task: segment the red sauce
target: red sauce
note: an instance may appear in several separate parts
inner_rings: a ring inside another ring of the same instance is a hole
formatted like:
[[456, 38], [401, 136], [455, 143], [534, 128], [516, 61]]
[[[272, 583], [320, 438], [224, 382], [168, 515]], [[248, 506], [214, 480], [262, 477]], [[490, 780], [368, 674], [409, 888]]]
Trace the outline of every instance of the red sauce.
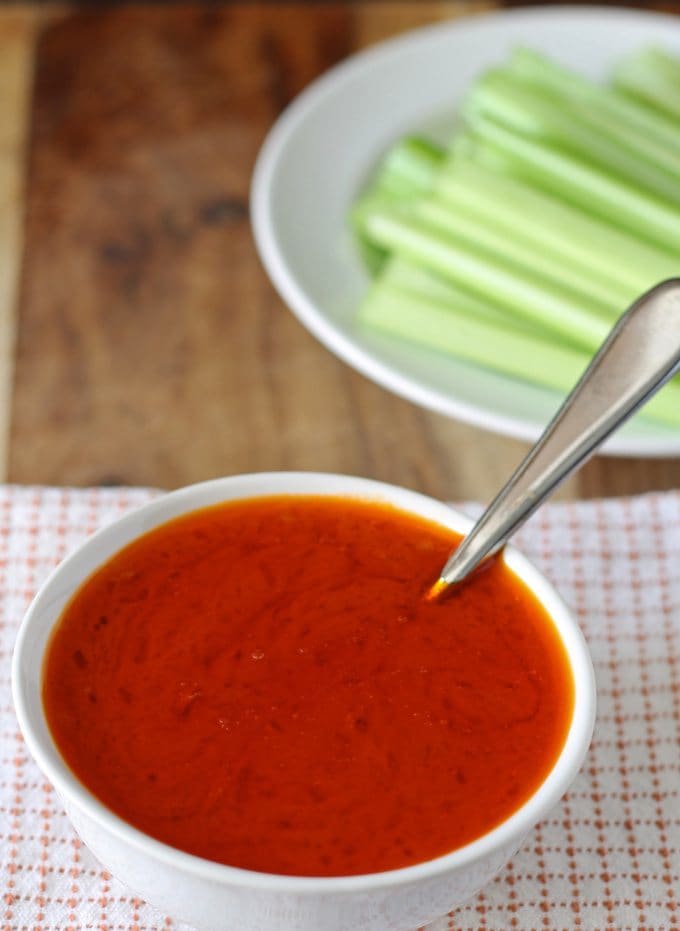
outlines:
[[573, 713], [573, 681], [566, 654], [549, 617], [523, 585], [499, 560], [440, 604], [423, 597], [458, 538], [449, 531], [383, 505], [343, 499], [281, 496], [199, 510], [159, 527], [118, 553], [81, 587], [59, 621], [49, 647], [44, 670], [44, 705], [53, 737], [73, 773], [111, 810], [148, 834], [178, 848], [226, 864], [267, 872], [315, 876], [366, 873], [402, 867], [442, 855], [482, 835], [513, 813], [541, 784], [562, 748]]

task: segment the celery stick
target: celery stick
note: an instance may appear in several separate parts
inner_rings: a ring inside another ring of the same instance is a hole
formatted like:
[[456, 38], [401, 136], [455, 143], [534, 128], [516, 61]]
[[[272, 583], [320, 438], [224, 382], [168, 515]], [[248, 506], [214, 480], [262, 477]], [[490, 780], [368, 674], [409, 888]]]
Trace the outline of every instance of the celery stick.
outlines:
[[557, 196], [603, 218], [615, 226], [620, 226], [673, 252], [680, 250], [680, 210], [647, 193], [611, 176], [602, 170], [586, 164], [578, 158], [512, 132], [488, 120], [480, 118], [476, 121], [473, 138], [479, 143], [474, 148], [475, 156], [484, 162], [552, 192]]
[[371, 191], [356, 202], [350, 211], [350, 217], [354, 230], [360, 235], [365, 235], [368, 221], [373, 214], [388, 211], [396, 211], [403, 217], [413, 212], [414, 207], [419, 201], [412, 198], [395, 199], [391, 197], [387, 197], [382, 194]]
[[680, 183], [680, 147], [674, 142], [671, 146], [645, 134], [641, 131], [623, 123], [616, 117], [593, 110], [589, 112], [579, 111], [579, 117], [595, 131], [608, 136], [612, 142], [627, 149], [629, 153], [651, 166], [656, 167], [668, 177]]
[[666, 80], [674, 85], [676, 89], [680, 89], [680, 55], [672, 53], [667, 49], [663, 49], [658, 47], [653, 47], [649, 49], [649, 56], [656, 70], [663, 75]]
[[637, 98], [680, 121], [680, 62], [667, 52], [654, 48], [647, 48], [626, 58], [617, 65], [613, 74], [613, 83], [616, 88]]
[[493, 323], [453, 306], [446, 305], [402, 291], [388, 283], [379, 282], [367, 295], [359, 310], [359, 320], [363, 324], [438, 350], [525, 380], [530, 379], [548, 387], [563, 388], [573, 383], [584, 368], [583, 360], [588, 358], [587, 353], [526, 333], [519, 333], [497, 321]]
[[[535, 88], [561, 110], [568, 107], [583, 126], [588, 127], [590, 132], [609, 139], [609, 144], [623, 149], [648, 166], [654, 166], [676, 182], [680, 181], [680, 126], [659, 116], [648, 108], [626, 99], [610, 88], [600, 87], [555, 66], [543, 66], [541, 56], [516, 54], [504, 72], [518, 80]], [[535, 57], [539, 62], [536, 68]], [[661, 121], [661, 132], [658, 125]]]
[[367, 192], [354, 206], [350, 213], [350, 220], [356, 243], [364, 265], [369, 274], [374, 275], [379, 272], [387, 256], [387, 252], [368, 241], [364, 234], [362, 216], [376, 204], [380, 206], [390, 202], [405, 204], [412, 201], [431, 186], [445, 155], [443, 149], [418, 136], [409, 136], [398, 141], [388, 152], [380, 164], [374, 179]]
[[670, 153], [680, 152], [680, 125], [672, 119], [631, 98], [625, 96], [612, 87], [599, 85], [560, 65], [535, 50], [522, 47], [513, 52], [508, 67], [513, 74], [554, 94], [587, 104], [598, 116], [616, 120], [637, 134], [639, 139], [648, 141]]
[[386, 198], [405, 199], [423, 193], [429, 189], [445, 156], [443, 149], [418, 136], [409, 136], [397, 141], [380, 162], [367, 192], [368, 195], [379, 195]]
[[602, 131], [602, 126], [594, 126], [566, 99], [561, 99], [558, 104], [543, 91], [517, 79], [507, 70], [494, 69], [488, 72], [472, 86], [463, 109], [466, 121], [473, 131], [478, 117], [487, 118], [509, 129], [538, 141], [553, 144], [602, 169], [656, 194], [660, 198], [680, 206], [680, 181], [658, 161], [654, 164], [635, 151], [630, 151], [629, 143], [635, 146], [635, 135], [625, 127], [614, 140]]
[[374, 245], [360, 233], [357, 233], [355, 237], [355, 244], [363, 266], [368, 275], [373, 278], [379, 274], [389, 254], [388, 252]]
[[350, 224], [356, 246], [364, 267], [370, 276], [374, 277], [379, 274], [389, 255], [389, 251], [376, 244], [367, 234], [365, 218], [375, 211], [384, 209], [387, 205], [393, 202], [394, 197], [378, 195], [371, 191], [354, 204], [349, 215]]
[[[565, 393], [571, 389], [584, 370], [590, 358], [588, 353], [546, 339], [537, 334], [520, 334], [501, 323], [470, 314], [467, 309], [443, 304], [431, 299], [404, 292], [394, 283], [380, 281], [371, 288], [359, 309], [359, 323], [371, 328], [442, 353], [448, 354], [510, 376]], [[645, 406], [642, 416], [675, 426], [680, 426], [680, 385], [675, 381], [668, 385]]]
[[542, 278], [582, 296], [583, 300], [597, 307], [614, 320], [620, 314], [622, 307], [630, 303], [638, 294], [638, 290], [622, 288], [615, 282], [604, 282], [599, 278], [584, 272], [575, 276], [574, 269], [564, 262], [563, 257], [554, 257], [548, 250], [529, 248], [521, 236], [517, 237], [505, 231], [500, 232], [491, 225], [458, 205], [456, 210], [451, 209], [450, 203], [430, 197], [418, 205], [415, 214], [421, 220], [444, 234], [451, 234], [454, 240], [464, 242], [472, 248], [476, 245], [505, 262], [515, 265], [530, 275]]
[[394, 212], [377, 211], [366, 217], [365, 234], [375, 245], [420, 264], [495, 305], [508, 309], [519, 317], [560, 335], [565, 341], [593, 350], [608, 332], [610, 324], [599, 308], [564, 288], [540, 279], [491, 255], [468, 243], [455, 242], [411, 217], [403, 219]]
[[420, 136], [407, 136], [396, 143], [388, 152], [381, 165], [380, 176], [383, 181], [387, 178], [399, 179], [402, 186], [414, 193], [418, 191], [424, 192], [428, 190], [445, 157], [445, 150]]
[[451, 160], [442, 171], [431, 196], [440, 198], [454, 209], [473, 214], [489, 226], [525, 245], [529, 254], [549, 254], [564, 265], [576, 281], [582, 274], [599, 279], [612, 288], [612, 295], [624, 305], [656, 282], [675, 276], [680, 272], [680, 251], [675, 259], [653, 246], [607, 224], [556, 198], [517, 179], [491, 171], [463, 156]]
[[483, 301], [438, 275], [405, 259], [393, 256], [386, 264], [377, 287], [387, 284], [405, 294], [410, 294], [421, 299], [427, 299], [446, 306], [477, 319], [492, 321], [516, 332], [531, 333], [532, 329], [529, 324], [510, 315], [496, 306]]

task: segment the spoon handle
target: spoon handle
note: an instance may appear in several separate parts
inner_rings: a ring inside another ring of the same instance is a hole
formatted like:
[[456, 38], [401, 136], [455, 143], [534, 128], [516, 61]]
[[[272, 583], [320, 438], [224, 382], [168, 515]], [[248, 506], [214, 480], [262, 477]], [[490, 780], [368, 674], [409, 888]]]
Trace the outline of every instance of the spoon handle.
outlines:
[[583, 464], [602, 442], [651, 397], [673, 374], [680, 364], [680, 282], [679, 278], [661, 283], [642, 295], [620, 318], [580, 379], [538, 441], [447, 562], [433, 590], [433, 595], [461, 580], [486, 557], [498, 551], [515, 531], [567, 476]]

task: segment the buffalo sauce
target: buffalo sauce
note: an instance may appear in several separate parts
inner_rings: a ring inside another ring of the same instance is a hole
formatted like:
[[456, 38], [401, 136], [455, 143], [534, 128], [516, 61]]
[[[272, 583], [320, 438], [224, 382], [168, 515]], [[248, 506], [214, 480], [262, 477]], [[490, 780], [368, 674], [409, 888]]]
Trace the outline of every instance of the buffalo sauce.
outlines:
[[448, 530], [382, 504], [344, 498], [279, 496], [220, 505], [194, 512], [156, 528], [118, 553], [83, 584], [63, 613], [51, 638], [44, 666], [43, 695], [48, 724], [61, 754], [78, 779], [113, 812], [153, 837], [182, 850], [229, 865], [273, 873], [318, 876], [360, 874], [399, 868], [442, 855], [481, 836], [513, 813], [540, 786], [562, 749], [573, 713], [573, 681], [565, 650], [545, 610], [499, 559], [440, 603], [424, 596], [459, 537]]

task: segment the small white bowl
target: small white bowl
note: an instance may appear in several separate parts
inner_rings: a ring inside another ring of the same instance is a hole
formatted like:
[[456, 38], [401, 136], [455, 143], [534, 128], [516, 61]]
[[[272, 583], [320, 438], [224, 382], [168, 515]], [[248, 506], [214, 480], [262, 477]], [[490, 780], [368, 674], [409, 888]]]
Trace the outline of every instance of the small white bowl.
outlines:
[[405, 489], [355, 477], [308, 473], [263, 473], [220, 479], [178, 490], [144, 506], [92, 536], [51, 574], [33, 601], [20, 630], [13, 659], [13, 695], [19, 722], [29, 749], [47, 778], [53, 783], [78, 834], [104, 866], [139, 895], [176, 918], [210, 931], [363, 931], [406, 931], [446, 913], [476, 892], [505, 864], [534, 824], [545, 816], [566, 790], [582, 764], [592, 733], [595, 709], [595, 683], [590, 657], [580, 630], [556, 591], [519, 552], [509, 549], [504, 560], [538, 598], [550, 614], [567, 651], [575, 683], [575, 710], [566, 743], [550, 774], [532, 797], [506, 821], [475, 841], [447, 855], [410, 867], [374, 874], [332, 878], [311, 878], [265, 874], [226, 866], [184, 853], [149, 837], [112, 813], [77, 780], [61, 757], [48, 729], [41, 700], [41, 677], [43, 660], [50, 633], [71, 596], [87, 577], [117, 551], [145, 532], [183, 513], [223, 501], [277, 494], [342, 495], [385, 502], [464, 533], [471, 521], [443, 504]]

